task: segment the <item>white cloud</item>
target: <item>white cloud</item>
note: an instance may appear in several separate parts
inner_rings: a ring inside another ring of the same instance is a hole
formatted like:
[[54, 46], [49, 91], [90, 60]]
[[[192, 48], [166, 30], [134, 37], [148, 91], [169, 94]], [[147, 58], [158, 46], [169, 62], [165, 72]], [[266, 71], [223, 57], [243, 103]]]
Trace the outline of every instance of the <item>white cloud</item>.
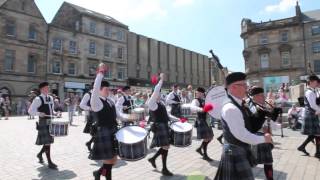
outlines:
[[103, 14], [108, 15], [123, 22], [138, 21], [143, 20], [147, 18], [151, 20], [166, 17], [168, 13], [165, 8], [162, 0], [102, 0], [89, 0], [91, 1], [85, 0], [65, 0], [69, 2]]
[[194, 3], [194, 0], [174, 0], [173, 5], [174, 7], [178, 7], [190, 5]]
[[290, 8], [295, 6], [297, 0], [279, 0], [281, 1], [277, 4], [271, 5], [266, 6], [264, 9], [265, 12], [284, 12], [289, 10]]

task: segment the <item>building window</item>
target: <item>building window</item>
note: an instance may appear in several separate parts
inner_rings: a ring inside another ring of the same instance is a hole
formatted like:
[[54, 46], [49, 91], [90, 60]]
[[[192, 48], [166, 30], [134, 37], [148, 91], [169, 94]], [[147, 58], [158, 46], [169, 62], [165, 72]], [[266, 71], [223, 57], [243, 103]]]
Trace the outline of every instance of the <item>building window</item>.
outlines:
[[281, 52], [281, 60], [282, 66], [289, 66], [290, 64], [290, 52], [286, 51], [285, 52]]
[[71, 63], [71, 61], [68, 65], [68, 74], [71, 75], [76, 75], [76, 64], [75, 63]]
[[288, 42], [288, 32], [286, 31], [284, 31], [280, 33], [280, 41], [283, 42]]
[[52, 49], [56, 50], [57, 51], [61, 51], [62, 49], [62, 40], [57, 38], [55, 38], [54, 40], [53, 38], [52, 45]]
[[123, 59], [123, 47], [118, 47], [117, 53], [117, 57], [120, 59]]
[[36, 59], [35, 55], [29, 55], [28, 58], [27, 72], [30, 73], [35, 73], [36, 71]]
[[111, 28], [109, 26], [105, 26], [104, 35], [104, 36], [109, 37], [111, 36]]
[[316, 35], [320, 34], [320, 25], [314, 25], [316, 26], [312, 26], [312, 35]]
[[318, 42], [313, 42], [312, 45], [312, 49], [313, 53], [320, 53], [320, 41]]
[[78, 53], [77, 52], [77, 48], [76, 41], [70, 41], [69, 44], [69, 53], [74, 54]]
[[262, 69], [269, 68], [269, 55], [267, 54], [262, 54], [260, 55], [260, 59], [261, 67]]
[[13, 71], [14, 67], [15, 55], [15, 51], [13, 50], [5, 50], [5, 56], [4, 65], [5, 71]]
[[96, 45], [95, 41], [90, 41], [89, 46], [89, 54], [94, 55], [96, 54]]
[[28, 39], [31, 40], [36, 40], [37, 36], [37, 32], [35, 26], [34, 25], [30, 25], [29, 28], [29, 32]]
[[314, 60], [314, 72], [318, 73], [316, 74], [320, 73], [320, 60]]
[[111, 69], [110, 65], [107, 65], [108, 68], [107, 69], [105, 76], [105, 78], [110, 79], [112, 79], [112, 67]]
[[104, 56], [107, 57], [111, 57], [112, 50], [112, 46], [109, 44], [105, 44], [104, 47]]
[[124, 40], [124, 32], [120, 30], [117, 32], [117, 40], [122, 41]]
[[96, 75], [96, 71], [97, 65], [95, 64], [89, 64], [89, 76], [95, 76]]
[[57, 60], [55, 60], [54, 62], [53, 60], [52, 67], [52, 73], [57, 74], [61, 74], [61, 62]]
[[96, 32], [96, 23], [92, 21], [90, 23], [90, 33], [91, 33], [95, 34]]
[[125, 68], [123, 67], [118, 67], [117, 74], [117, 79], [122, 80], [126, 79], [125, 78]]
[[248, 41], [246, 37], [244, 40], [244, 48], [248, 48]]
[[259, 44], [264, 45], [264, 44], [268, 44], [268, 38], [267, 34], [261, 34], [259, 40]]
[[16, 35], [16, 26], [15, 22], [11, 20], [7, 20], [6, 23], [6, 35], [9, 36], [15, 37]]

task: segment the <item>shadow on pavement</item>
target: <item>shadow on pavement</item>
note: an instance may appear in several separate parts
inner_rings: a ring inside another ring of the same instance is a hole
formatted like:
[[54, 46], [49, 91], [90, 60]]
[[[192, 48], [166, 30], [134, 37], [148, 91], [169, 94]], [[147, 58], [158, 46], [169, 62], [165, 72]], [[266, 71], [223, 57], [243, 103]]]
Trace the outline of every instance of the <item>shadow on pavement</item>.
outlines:
[[[265, 179], [264, 168], [262, 167], [255, 167], [254, 169], [253, 167], [254, 176], [255, 178], [264, 179]], [[287, 173], [274, 169], [273, 174], [274, 179], [280, 180], [284, 180], [288, 178], [287, 175]]]
[[[118, 158], [116, 165], [113, 166], [113, 168], [118, 168], [122, 166], [124, 166], [128, 164], [126, 161], [119, 159]], [[102, 161], [95, 161], [95, 163], [90, 163], [91, 166], [101, 167], [103, 165]]]
[[50, 169], [46, 166], [41, 167], [37, 168], [37, 171], [39, 171], [38, 177], [41, 178], [38, 180], [42, 180], [55, 179], [72, 179], [78, 176], [72, 171], [68, 170], [62, 170], [60, 171], [59, 169], [57, 170]]

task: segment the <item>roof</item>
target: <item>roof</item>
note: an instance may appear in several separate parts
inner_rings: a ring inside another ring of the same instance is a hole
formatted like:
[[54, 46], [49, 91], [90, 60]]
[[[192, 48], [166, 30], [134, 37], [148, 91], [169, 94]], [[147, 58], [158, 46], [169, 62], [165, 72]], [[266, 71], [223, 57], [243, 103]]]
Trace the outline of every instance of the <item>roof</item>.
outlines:
[[317, 10], [309, 11], [301, 13], [303, 14], [303, 21], [306, 22], [315, 21], [319, 21], [320, 19], [320, 9]]
[[[89, 16], [93, 16], [102, 20], [105, 21], [117, 24], [118, 25], [122, 26], [126, 28], [128, 28], [128, 26], [113, 18], [107, 15], [102, 14], [85, 8], [78, 6], [67, 2], [63, 2], [71, 6], [81, 13], [82, 14], [88, 15]], [[3, 0], [0, 0], [1, 1]]]
[[0, 0], [0, 8], [4, 3], [8, 0]]

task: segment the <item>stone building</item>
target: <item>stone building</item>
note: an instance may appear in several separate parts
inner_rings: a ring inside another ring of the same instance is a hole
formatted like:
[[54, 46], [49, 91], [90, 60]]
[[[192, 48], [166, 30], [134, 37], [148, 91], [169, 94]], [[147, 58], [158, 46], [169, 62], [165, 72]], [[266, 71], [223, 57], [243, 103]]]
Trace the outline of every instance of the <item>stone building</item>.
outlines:
[[0, 60], [0, 95], [9, 95], [14, 102], [22, 101], [21, 97], [26, 97], [33, 88], [37, 88], [38, 83], [45, 79], [46, 73], [47, 31], [47, 23], [33, 0], [0, 0]]
[[131, 32], [128, 34], [128, 83], [133, 86], [151, 87], [150, 77], [163, 71], [166, 75], [166, 80], [165, 87], [168, 88], [173, 84], [177, 84], [181, 87], [185, 87], [190, 84], [196, 87], [201, 86], [208, 87], [211, 85], [209, 61], [208, 56], [204, 55], [188, 50], [160, 41], [141, 35]]
[[[282, 83], [294, 84], [300, 81], [307, 74], [311, 71], [320, 72], [320, 10], [305, 12], [301, 12], [299, 4], [297, 2], [295, 16], [278, 20], [256, 23], [258, 22], [253, 22], [249, 19], [243, 19], [241, 23], [241, 36], [244, 42], [244, 48], [243, 53], [246, 71], [250, 84], [262, 86], [266, 89], [277, 89]], [[311, 69], [308, 68], [310, 63]]]
[[95, 76], [97, 66], [100, 62], [104, 62], [109, 68], [108, 72], [105, 78], [110, 81], [114, 88], [118, 88], [127, 84], [127, 41], [128, 27], [120, 22], [109, 16], [98, 13], [69, 3], [64, 2], [53, 19], [49, 26], [48, 51], [48, 81], [53, 84], [53, 92], [63, 98], [66, 91], [73, 90], [81, 94], [88, 89]]

